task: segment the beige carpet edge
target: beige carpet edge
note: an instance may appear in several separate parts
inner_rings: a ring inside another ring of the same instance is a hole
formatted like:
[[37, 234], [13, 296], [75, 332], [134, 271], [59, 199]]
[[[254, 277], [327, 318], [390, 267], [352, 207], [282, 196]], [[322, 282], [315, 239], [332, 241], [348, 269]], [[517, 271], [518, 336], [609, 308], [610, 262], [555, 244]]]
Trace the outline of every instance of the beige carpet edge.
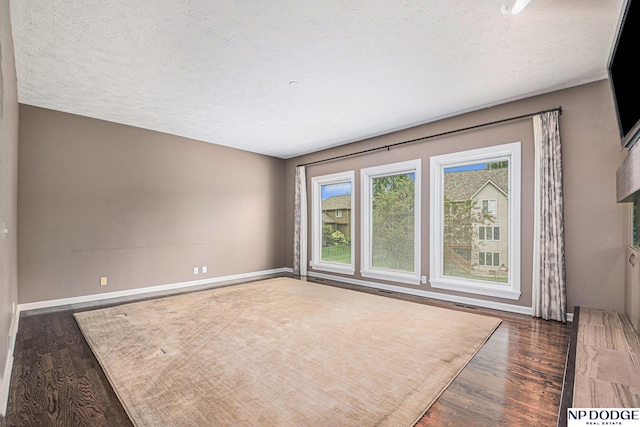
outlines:
[[81, 325], [81, 324], [75, 314], [80, 314], [83, 312], [79, 312], [73, 314], [74, 319], [80, 330], [85, 341], [86, 342], [95, 358], [98, 362], [100, 366], [102, 371], [107, 379], [111, 388], [114, 392], [125, 411], [129, 419], [134, 426], [137, 426], [133, 416], [125, 401], [118, 391], [114, 386], [115, 383], [102, 360], [97, 353], [95, 349], [95, 343], [89, 341], [88, 335]]
[[[84, 338], [101, 368], [111, 387], [124, 409], [133, 425], [137, 426], [141, 425], [134, 418], [134, 413], [128, 406], [125, 399], [114, 385], [118, 382], [109, 372], [107, 368], [108, 364], [99, 355], [100, 352], [95, 350], [98, 343], [94, 342], [94, 338], [82, 324], [79, 320], [82, 316], [84, 311], [72, 314]], [[492, 329], [488, 331], [486, 335], [475, 350], [468, 356], [446, 385], [425, 405], [424, 409], [420, 414], [410, 425], [414, 426], [420, 421], [433, 405], [442, 395], [471, 361], [479, 351], [493, 335], [498, 328], [502, 324], [502, 320], [494, 316], [482, 314], [468, 313], [478, 316], [493, 318], [496, 322]], [[360, 291], [338, 287], [339, 289], [359, 293]], [[441, 307], [431, 306], [437, 310], [451, 310]], [[270, 281], [276, 281], [279, 279], [266, 279], [265, 282]], [[166, 297], [160, 297], [158, 299], [169, 298], [174, 295]], [[121, 305], [128, 305], [129, 303], [118, 304]], [[130, 303], [135, 304], [138, 301]], [[86, 310], [90, 312], [95, 310]]]
[[498, 328], [502, 323], [502, 319], [498, 319], [499, 321], [495, 326], [492, 331], [488, 334], [486, 338], [475, 351], [471, 354], [467, 360], [455, 374], [447, 384], [441, 390], [428, 404], [423, 412], [416, 418], [412, 424], [413, 427], [421, 420], [433, 405], [455, 380], [460, 374], [468, 365], [472, 361], [475, 356], [483, 347], [492, 336]]

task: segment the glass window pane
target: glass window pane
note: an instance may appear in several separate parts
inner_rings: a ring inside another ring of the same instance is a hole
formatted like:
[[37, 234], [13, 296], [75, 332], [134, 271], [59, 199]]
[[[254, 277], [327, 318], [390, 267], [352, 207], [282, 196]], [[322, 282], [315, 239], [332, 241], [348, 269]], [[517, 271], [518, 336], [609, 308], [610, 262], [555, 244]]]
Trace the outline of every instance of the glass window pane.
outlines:
[[495, 215], [497, 214], [497, 205], [496, 200], [489, 200], [489, 208], [488, 210], [490, 214]]
[[[491, 281], [505, 281], [507, 276], [497, 277], [494, 266], [500, 266], [500, 260], [508, 260], [508, 237], [509, 199], [509, 161], [477, 163], [443, 169], [443, 226], [449, 231], [443, 234], [443, 275], [446, 276]], [[465, 252], [469, 254], [468, 258], [460, 255]], [[450, 209], [453, 204], [456, 208]]]
[[371, 183], [372, 194], [371, 239], [371, 266], [376, 268], [414, 272], [415, 228], [415, 173], [398, 175], [372, 178]]
[[351, 204], [352, 182], [339, 183], [331, 184], [321, 186], [322, 210], [322, 249], [321, 260], [324, 261], [351, 264]]

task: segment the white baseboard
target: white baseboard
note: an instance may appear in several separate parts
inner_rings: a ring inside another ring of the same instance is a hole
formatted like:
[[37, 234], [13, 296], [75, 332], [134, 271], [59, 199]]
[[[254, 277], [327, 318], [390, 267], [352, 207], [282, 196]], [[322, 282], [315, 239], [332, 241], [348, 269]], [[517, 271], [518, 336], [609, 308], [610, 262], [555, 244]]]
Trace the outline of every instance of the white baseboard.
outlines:
[[124, 297], [163, 291], [174, 290], [203, 285], [222, 285], [226, 282], [249, 279], [273, 274], [292, 273], [292, 268], [281, 268], [277, 269], [267, 270], [220, 277], [203, 279], [192, 281], [166, 284], [127, 290], [81, 296], [51, 300], [20, 304], [18, 305], [19, 311], [25, 311], [81, 303]]
[[18, 306], [12, 318], [11, 325], [9, 331], [10, 340], [9, 341], [9, 347], [7, 350], [7, 357], [2, 377], [0, 381], [0, 416], [5, 416], [6, 414], [11, 376], [13, 364], [13, 355], [18, 327], [20, 311]]
[[13, 356], [10, 354], [8, 354], [4, 372], [4, 375], [0, 385], [3, 387], [0, 390], [0, 416], [5, 416], [7, 408], [9, 393], [9, 389], [11, 376], [11, 372], [13, 364]]
[[3, 375], [0, 378], [0, 416], [6, 415], [12, 367], [13, 367], [13, 353], [18, 327], [20, 313], [24, 311], [88, 302], [138, 295], [162, 291], [175, 290], [203, 285], [221, 286], [231, 281], [251, 279], [262, 276], [287, 273], [292, 273], [292, 268], [281, 268], [275, 269], [199, 280], [167, 284], [106, 293], [42, 301], [30, 303], [18, 304], [12, 322], [9, 333], [11, 339], [9, 343], [8, 353]]
[[[314, 272], [307, 272], [308, 276], [324, 279], [364, 286], [401, 293], [435, 299], [444, 301], [493, 309], [520, 314], [523, 314], [531, 316], [533, 311], [531, 307], [521, 306], [472, 298], [433, 292], [418, 289], [414, 289], [349, 278]], [[573, 320], [573, 313], [567, 313], [568, 322]]]

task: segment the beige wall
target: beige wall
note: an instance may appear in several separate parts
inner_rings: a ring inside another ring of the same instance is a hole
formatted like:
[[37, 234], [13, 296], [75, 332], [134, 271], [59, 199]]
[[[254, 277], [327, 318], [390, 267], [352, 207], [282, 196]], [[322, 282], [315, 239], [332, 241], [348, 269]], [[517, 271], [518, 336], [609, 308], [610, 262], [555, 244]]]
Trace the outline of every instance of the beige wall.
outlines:
[[[280, 248], [284, 246], [284, 160], [141, 129], [25, 105], [20, 105], [19, 186], [19, 301], [24, 303], [117, 291], [267, 270], [286, 266], [287, 262]], [[194, 275], [193, 269], [207, 265], [209, 273]], [[101, 276], [108, 276], [108, 286], [100, 287]]]
[[[563, 144], [568, 302], [570, 312], [576, 306], [624, 310], [624, 247], [628, 242], [629, 206], [615, 203], [615, 171], [625, 156], [620, 147], [610, 89], [607, 81], [599, 82], [526, 99], [285, 161], [182, 138], [24, 105], [20, 107], [19, 206], [19, 247], [20, 302], [30, 302], [138, 288], [262, 270], [292, 265], [293, 175], [296, 164], [399, 142], [558, 106], [563, 108], [560, 125]], [[521, 140], [523, 153], [522, 226], [522, 297], [517, 301], [494, 298], [490, 300], [529, 307], [531, 303], [533, 136], [531, 120], [522, 120], [416, 143], [384, 151], [308, 167], [308, 177], [418, 158], [422, 158], [422, 274], [429, 275], [429, 160], [430, 156]], [[475, 295], [433, 289], [427, 284], [418, 289], [479, 298]], [[207, 265], [209, 274], [193, 276], [193, 267]], [[107, 288], [98, 286], [101, 275], [110, 278]], [[360, 211], [360, 198], [356, 196], [356, 216]], [[357, 270], [361, 249], [356, 249]], [[354, 240], [361, 239], [358, 228]]]
[[[2, 102], [0, 118], [0, 387], [3, 383], [3, 375], [9, 349], [7, 339], [11, 329], [13, 302], [17, 302], [17, 189], [18, 109], [16, 77], [8, 0], [0, 0], [0, 32], [1, 62], [0, 85], [2, 89]], [[7, 237], [3, 239], [2, 226], [6, 223], [9, 230]], [[0, 408], [4, 404], [0, 401]]]
[[[286, 169], [287, 217], [287, 242], [292, 242], [293, 214], [293, 188], [295, 165], [431, 135], [560, 106], [563, 110], [560, 123], [563, 148], [567, 285], [569, 311], [578, 306], [617, 310], [624, 310], [624, 248], [628, 241], [629, 206], [616, 204], [615, 172], [625, 155], [621, 150], [611, 92], [607, 80], [514, 102], [336, 148], [288, 160]], [[429, 158], [435, 155], [517, 141], [522, 141], [522, 186], [521, 277], [522, 295], [519, 301], [491, 298], [484, 299], [531, 307], [531, 274], [533, 209], [533, 133], [531, 120], [527, 119], [461, 133], [360, 156], [308, 167], [307, 177], [355, 169], [357, 177], [361, 168], [416, 158], [422, 158], [422, 274], [429, 274]], [[475, 295], [433, 289], [427, 284], [418, 288], [423, 290], [479, 298]], [[356, 270], [359, 270], [360, 247], [356, 247]], [[291, 244], [285, 247], [287, 260], [292, 258]], [[356, 218], [360, 211], [360, 198], [356, 197]], [[359, 181], [356, 177], [355, 192], [359, 194]], [[356, 231], [355, 242], [360, 240], [360, 230]]]

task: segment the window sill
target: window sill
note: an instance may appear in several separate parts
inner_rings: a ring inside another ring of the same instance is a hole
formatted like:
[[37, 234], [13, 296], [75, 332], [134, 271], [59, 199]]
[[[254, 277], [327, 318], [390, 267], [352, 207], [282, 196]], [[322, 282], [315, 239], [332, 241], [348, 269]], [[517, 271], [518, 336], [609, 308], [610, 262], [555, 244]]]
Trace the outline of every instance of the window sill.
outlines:
[[402, 283], [419, 286], [420, 284], [420, 274], [416, 275], [415, 273], [405, 273], [393, 271], [377, 269], [367, 269], [361, 271], [361, 276], [363, 277]]
[[520, 299], [521, 293], [519, 290], [515, 290], [510, 284], [500, 284], [478, 280], [466, 279], [459, 279], [444, 277], [440, 278], [432, 279], [430, 281], [431, 287], [438, 289], [443, 289], [494, 297], [516, 300]]
[[317, 262], [318, 263], [311, 262], [310, 265], [314, 270], [330, 272], [349, 275], [355, 275], [355, 268], [351, 265], [341, 264], [337, 263]]

